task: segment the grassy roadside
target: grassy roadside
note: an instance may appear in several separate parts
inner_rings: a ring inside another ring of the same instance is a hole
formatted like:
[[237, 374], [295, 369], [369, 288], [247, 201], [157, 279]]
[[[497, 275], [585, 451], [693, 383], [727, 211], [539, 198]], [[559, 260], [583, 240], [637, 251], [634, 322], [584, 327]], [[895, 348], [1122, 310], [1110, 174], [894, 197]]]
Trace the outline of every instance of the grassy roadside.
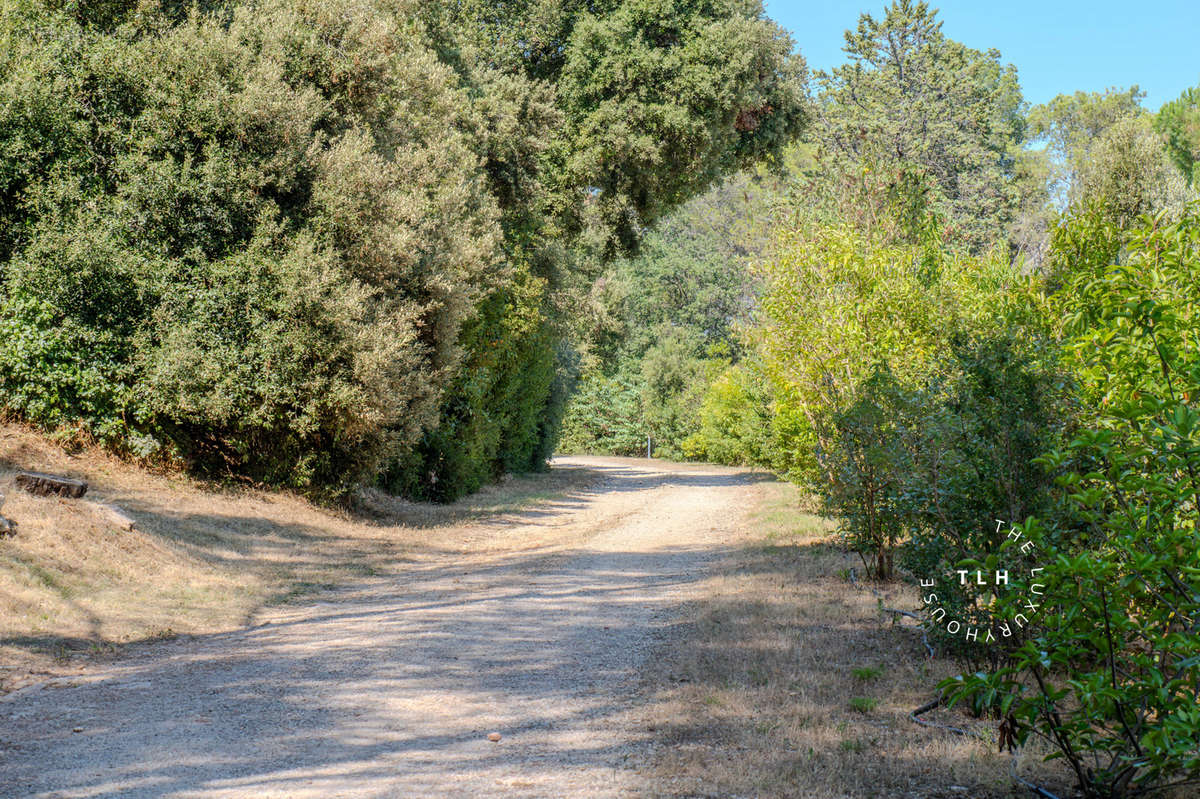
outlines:
[[[99, 452], [67, 453], [40, 436], [16, 425], [0, 425], [0, 492], [8, 496], [0, 513], [19, 522], [18, 535], [0, 539], [0, 694], [44, 676], [79, 670], [90, 660], [105, 659], [127, 644], [178, 635], [220, 632], [245, 625], [259, 609], [325, 588], [391, 572], [413, 552], [430, 548], [455, 549], [472, 540], [472, 521], [502, 514], [519, 514], [523, 508], [549, 501], [576, 487], [587, 476], [565, 470], [527, 478], [512, 478], [447, 507], [410, 503], [375, 493], [365, 494], [354, 513], [319, 507], [295, 495], [249, 489], [223, 489], [177, 476], [151, 474]], [[12, 478], [19, 469], [43, 470], [86, 478], [92, 486], [84, 500], [33, 497], [13, 489]], [[92, 500], [115, 504], [136, 521], [134, 531], [120, 530]]]
[[[943, 709], [922, 717], [980, 731], [988, 742], [914, 725], [907, 715], [934, 696], [933, 685], [956, 670], [953, 661], [927, 658], [917, 631], [894, 625], [878, 611], [875, 596], [848, 583], [846, 570], [858, 562], [832, 545], [829, 522], [797, 510], [800, 497], [791, 485], [763, 484], [762, 502], [752, 519], [750, 543], [718, 569], [704, 592], [705, 599], [691, 607], [677, 631], [677, 641], [644, 675], [645, 692], [652, 697], [642, 721], [657, 741], [647, 768], [648, 795], [662, 797], [801, 797], [808, 799], [879, 797], [999, 799], [1030, 796], [1009, 778], [1009, 756], [997, 754], [995, 722], [977, 721]], [[1020, 773], [1065, 797], [1072, 795], [1068, 774], [1031, 750], [1020, 757]], [[911, 607], [916, 592], [905, 585], [881, 586], [891, 607]]]

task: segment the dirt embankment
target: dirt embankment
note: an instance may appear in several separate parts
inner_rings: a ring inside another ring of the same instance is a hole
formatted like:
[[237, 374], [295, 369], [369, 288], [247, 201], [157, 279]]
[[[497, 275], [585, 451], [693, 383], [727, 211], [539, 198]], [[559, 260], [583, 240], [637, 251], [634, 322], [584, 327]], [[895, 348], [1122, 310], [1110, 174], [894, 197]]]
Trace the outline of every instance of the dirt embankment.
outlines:
[[[249, 624], [259, 609], [366, 578], [395, 573], [412, 548], [454, 549], [475, 537], [474, 521], [508, 514], [594, 480], [593, 473], [565, 471], [508, 480], [451, 506], [416, 505], [377, 494], [368, 495], [354, 514], [331, 511], [285, 493], [239, 488], [220, 489], [182, 477], [151, 474], [96, 451], [69, 454], [41, 437], [15, 425], [0, 425], [0, 492], [8, 496], [1, 513], [19, 523], [16, 536], [0, 538], [0, 694], [45, 677], [63, 674], [114, 656], [129, 644], [181, 635], [228, 632]], [[28, 468], [85, 478], [91, 485], [83, 500], [32, 496], [14, 488], [13, 475]], [[136, 523], [130, 531], [97, 503], [115, 506]]]

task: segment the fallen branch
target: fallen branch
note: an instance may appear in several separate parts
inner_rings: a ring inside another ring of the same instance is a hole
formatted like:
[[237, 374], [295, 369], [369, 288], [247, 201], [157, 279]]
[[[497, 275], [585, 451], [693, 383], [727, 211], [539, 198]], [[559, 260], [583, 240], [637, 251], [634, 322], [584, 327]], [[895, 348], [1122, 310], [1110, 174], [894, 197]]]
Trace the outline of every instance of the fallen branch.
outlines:
[[988, 739], [977, 731], [963, 729], [935, 722], [927, 721], [919, 718], [919, 716], [936, 708], [943, 704], [943, 699], [941, 695], [925, 704], [911, 712], [909, 716], [911, 720], [920, 725], [932, 728], [942, 729], [964, 735], [972, 736], [984, 740]]
[[71, 498], [79, 498], [85, 495], [88, 489], [88, 482], [58, 475], [34, 472], [19, 472], [14, 479], [15, 484], [29, 493], [40, 496], [56, 495]]

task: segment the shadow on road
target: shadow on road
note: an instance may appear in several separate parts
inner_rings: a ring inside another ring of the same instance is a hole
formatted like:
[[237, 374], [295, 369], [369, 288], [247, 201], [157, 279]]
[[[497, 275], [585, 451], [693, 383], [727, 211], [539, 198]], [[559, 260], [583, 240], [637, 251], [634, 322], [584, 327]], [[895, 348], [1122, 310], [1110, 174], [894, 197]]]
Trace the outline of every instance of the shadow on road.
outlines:
[[[390, 560], [375, 552], [363, 567], [378, 578], [270, 611], [271, 622], [223, 634], [190, 637], [133, 650], [131, 656], [75, 685], [70, 679], [19, 692], [0, 704], [0, 796], [328, 796], [621, 795], [629, 767], [653, 733], [629, 726], [638, 698], [638, 669], [662, 646], [680, 604], [714, 559], [733, 552], [733, 546], [692, 533], [716, 522], [695, 496], [722, 497], [721, 502], [736, 508], [737, 491], [766, 478], [745, 472], [645, 471], [644, 467], [570, 462], [554, 467], [571, 475], [567, 490], [503, 512], [487, 523], [534, 527], [578, 512], [615, 493], [645, 492], [670, 503], [649, 502], [634, 509], [675, 530], [676, 544], [620, 549], [626, 517], [612, 514], [599, 518], [607, 546], [492, 553], [470, 559], [432, 544]], [[273, 546], [312, 552], [338, 543], [321, 530], [298, 524], [265, 524], [261, 519], [193, 517], [138, 507], [139, 521], [174, 545], [197, 548], [217, 568], [245, 567], [247, 553], [270, 559]], [[196, 539], [196, 525], [226, 526], [255, 539], [254, 546], [206, 548]], [[702, 489], [696, 492], [652, 493], [662, 488]], [[485, 739], [492, 730], [503, 734], [500, 744]]]

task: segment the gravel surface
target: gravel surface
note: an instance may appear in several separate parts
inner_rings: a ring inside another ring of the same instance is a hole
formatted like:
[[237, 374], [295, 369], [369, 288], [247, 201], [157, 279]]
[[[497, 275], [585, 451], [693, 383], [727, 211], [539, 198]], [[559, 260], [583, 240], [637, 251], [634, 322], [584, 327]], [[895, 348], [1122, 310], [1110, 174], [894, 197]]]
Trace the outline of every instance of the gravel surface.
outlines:
[[638, 669], [665, 640], [676, 608], [693, 597], [708, 560], [736, 546], [757, 477], [744, 471], [613, 458], [557, 459], [554, 467], [589, 470], [599, 476], [587, 489], [471, 526], [449, 546], [415, 553], [389, 577], [321, 595], [315, 602], [265, 609], [255, 625], [233, 633], [177, 640], [140, 648], [121, 663], [87, 674], [30, 686], [0, 700], [0, 797], [407, 797], [424, 796], [611, 797], [639, 795], [636, 766], [652, 734], [636, 724]]

